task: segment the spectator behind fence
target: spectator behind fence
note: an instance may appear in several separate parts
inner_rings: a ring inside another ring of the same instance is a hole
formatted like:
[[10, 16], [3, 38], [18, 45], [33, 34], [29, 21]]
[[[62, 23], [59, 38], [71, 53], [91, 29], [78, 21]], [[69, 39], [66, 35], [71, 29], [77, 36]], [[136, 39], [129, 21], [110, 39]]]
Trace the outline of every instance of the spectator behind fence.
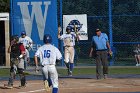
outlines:
[[138, 44], [134, 50], [136, 63], [136, 66], [140, 66], [140, 44]]

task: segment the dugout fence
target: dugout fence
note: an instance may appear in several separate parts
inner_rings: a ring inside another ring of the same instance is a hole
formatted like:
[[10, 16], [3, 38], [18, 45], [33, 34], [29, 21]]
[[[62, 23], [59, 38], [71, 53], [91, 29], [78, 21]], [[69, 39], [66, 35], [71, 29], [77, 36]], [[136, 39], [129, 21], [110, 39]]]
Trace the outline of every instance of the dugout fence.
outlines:
[[109, 64], [112, 66], [135, 66], [136, 62], [135, 63], [134, 53], [133, 51], [137, 45], [138, 44], [140, 44], [140, 1], [138, 0], [58, 0], [58, 19], [61, 25], [62, 25], [62, 16], [67, 14], [86, 14], [88, 15], [87, 19], [88, 29], [88, 37], [89, 39], [85, 41], [81, 41], [76, 44], [76, 50], [75, 61], [75, 65], [80, 66], [95, 65], [95, 61], [93, 58], [89, 58], [89, 51], [90, 49], [92, 36], [95, 35], [95, 30], [96, 28], [100, 28], [102, 31], [103, 32], [107, 33], [109, 37], [111, 46], [112, 49], [114, 54], [113, 59], [109, 60], [110, 62]]

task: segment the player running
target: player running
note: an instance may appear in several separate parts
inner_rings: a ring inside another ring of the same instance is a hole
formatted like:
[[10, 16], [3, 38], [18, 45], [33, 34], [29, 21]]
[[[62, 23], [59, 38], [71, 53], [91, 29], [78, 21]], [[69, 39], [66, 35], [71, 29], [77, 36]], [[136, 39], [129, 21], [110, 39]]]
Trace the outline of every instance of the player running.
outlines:
[[52, 38], [49, 34], [45, 34], [47, 35], [44, 35], [44, 40], [43, 38], [44, 44], [44, 45], [40, 47], [39, 48], [36, 52], [35, 54], [35, 58], [34, 58], [36, 66], [36, 70], [38, 70], [38, 56], [40, 59], [40, 63], [42, 67], [42, 69], [44, 80], [44, 84], [46, 91], [48, 91], [51, 89], [49, 88], [52, 84], [53, 90], [52, 88], [52, 93], [58, 93], [58, 75], [55, 65], [57, 60], [58, 62], [62, 57], [62, 56], [59, 50], [55, 46], [51, 45], [52, 39]]
[[58, 27], [58, 38], [61, 40], [63, 40], [64, 46], [64, 58], [65, 64], [68, 70], [68, 75], [71, 76], [72, 76], [72, 73], [74, 65], [74, 53], [75, 55], [74, 51], [75, 52], [74, 48], [75, 44], [75, 40], [76, 40], [80, 39], [78, 38], [78, 34], [76, 33], [71, 33], [72, 28], [69, 26], [66, 28], [66, 33], [62, 35], [60, 35], [61, 31], [61, 29], [62, 28]]

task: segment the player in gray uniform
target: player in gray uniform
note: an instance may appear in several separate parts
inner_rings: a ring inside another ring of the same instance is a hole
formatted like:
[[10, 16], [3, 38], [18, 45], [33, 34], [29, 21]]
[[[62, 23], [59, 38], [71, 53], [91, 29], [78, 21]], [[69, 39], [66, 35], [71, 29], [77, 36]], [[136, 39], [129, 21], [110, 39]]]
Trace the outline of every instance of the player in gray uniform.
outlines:
[[[38, 70], [38, 56], [40, 59], [40, 64], [42, 67], [42, 71], [44, 79], [44, 84], [46, 91], [48, 91], [51, 89], [49, 88], [51, 85], [52, 83], [53, 90], [52, 88], [52, 93], [58, 93], [58, 74], [55, 66], [56, 62], [60, 60], [62, 57], [62, 55], [58, 49], [59, 48], [57, 48], [51, 44], [52, 40], [52, 38], [49, 34], [45, 34], [47, 35], [44, 35], [44, 40], [43, 38], [44, 44], [44, 45], [40, 47], [39, 48], [36, 52], [35, 54], [35, 58], [34, 58], [36, 66], [36, 70]], [[48, 81], [49, 77], [51, 81], [51, 84], [49, 80]]]
[[24, 61], [25, 49], [22, 43], [18, 43], [18, 39], [19, 39], [17, 35], [13, 35], [15, 36], [12, 36], [11, 44], [10, 45], [8, 51], [10, 54], [10, 66], [11, 64], [10, 72], [10, 76], [8, 84], [3, 85], [6, 87], [4, 88], [13, 88], [13, 82], [15, 78], [16, 72], [18, 71], [20, 78], [21, 83], [20, 87], [25, 87], [26, 81], [24, 71]]

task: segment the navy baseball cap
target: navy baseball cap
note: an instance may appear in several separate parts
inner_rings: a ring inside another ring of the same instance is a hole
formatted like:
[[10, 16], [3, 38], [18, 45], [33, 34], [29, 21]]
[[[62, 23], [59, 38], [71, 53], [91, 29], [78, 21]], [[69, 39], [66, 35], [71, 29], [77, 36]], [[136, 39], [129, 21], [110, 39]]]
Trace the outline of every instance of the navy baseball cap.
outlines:
[[96, 29], [96, 32], [100, 31], [100, 29]]
[[27, 32], [23, 31], [22, 30], [21, 35], [26, 35], [26, 33]]

